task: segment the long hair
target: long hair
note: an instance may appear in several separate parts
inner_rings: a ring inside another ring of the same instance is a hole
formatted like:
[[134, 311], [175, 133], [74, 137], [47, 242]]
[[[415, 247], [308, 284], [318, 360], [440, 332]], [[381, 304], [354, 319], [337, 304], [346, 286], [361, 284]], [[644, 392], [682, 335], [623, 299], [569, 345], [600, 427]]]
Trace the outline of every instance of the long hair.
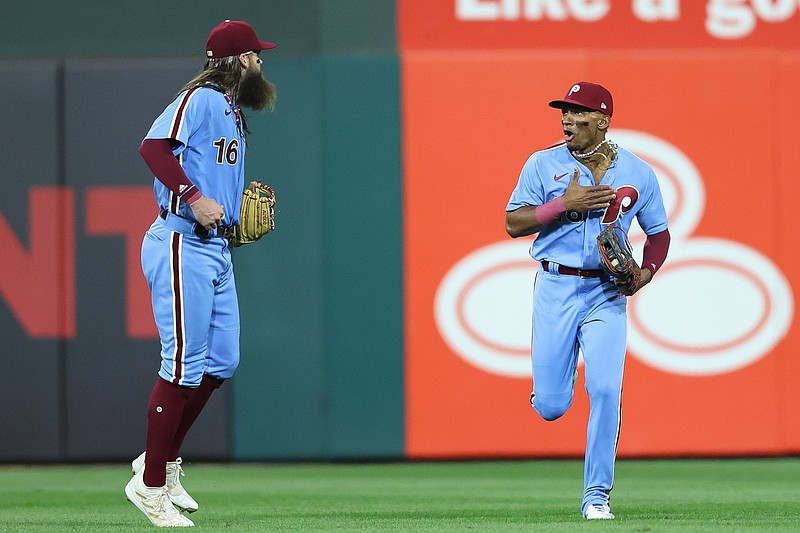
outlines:
[[238, 56], [229, 56], [227, 57], [206, 59], [202, 71], [183, 86], [180, 92], [199, 86], [216, 86], [223, 90], [234, 98], [238, 92], [239, 83], [241, 78], [241, 69]]
[[[235, 103], [236, 102], [241, 79], [241, 68], [238, 55], [219, 58], [212, 58], [206, 59], [202, 71], [183, 86], [179, 92], [179, 94], [195, 87], [202, 86], [214, 88], [229, 95]], [[239, 114], [241, 118], [243, 132], [246, 134], [250, 133], [246, 118], [243, 111], [239, 105]]]

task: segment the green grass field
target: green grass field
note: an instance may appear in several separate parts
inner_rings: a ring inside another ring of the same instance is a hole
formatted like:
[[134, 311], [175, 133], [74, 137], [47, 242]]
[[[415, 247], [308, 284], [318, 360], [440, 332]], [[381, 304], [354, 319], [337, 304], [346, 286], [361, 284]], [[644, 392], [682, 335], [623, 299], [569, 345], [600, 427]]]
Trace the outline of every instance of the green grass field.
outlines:
[[[587, 531], [591, 530], [703, 532], [712, 531], [800, 531], [800, 459], [619, 461], [611, 504], [617, 520], [585, 522], [578, 514], [582, 487], [582, 461], [525, 461], [364, 464], [235, 464], [229, 465], [185, 464], [184, 485], [200, 503], [200, 510], [191, 516], [198, 529], [210, 531], [252, 532], [297, 530], [308, 531]], [[128, 464], [87, 466], [0, 466], [0, 532], [80, 532], [151, 531], [155, 529], [133, 505], [127, 502], [122, 489], [130, 476]]]

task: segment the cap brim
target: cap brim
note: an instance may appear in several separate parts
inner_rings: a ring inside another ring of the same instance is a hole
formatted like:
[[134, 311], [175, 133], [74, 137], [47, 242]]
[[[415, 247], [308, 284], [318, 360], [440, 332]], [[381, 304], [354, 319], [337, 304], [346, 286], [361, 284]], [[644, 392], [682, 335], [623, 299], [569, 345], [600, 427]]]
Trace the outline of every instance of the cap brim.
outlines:
[[265, 50], [272, 49], [277, 47], [277, 44], [269, 42], [261, 41], [259, 41], [259, 42], [261, 46], [261, 50]]
[[549, 106], [554, 108], [561, 109], [566, 106], [575, 106], [590, 110], [596, 110], [586, 106], [577, 102], [566, 100], [555, 100], [548, 103]]

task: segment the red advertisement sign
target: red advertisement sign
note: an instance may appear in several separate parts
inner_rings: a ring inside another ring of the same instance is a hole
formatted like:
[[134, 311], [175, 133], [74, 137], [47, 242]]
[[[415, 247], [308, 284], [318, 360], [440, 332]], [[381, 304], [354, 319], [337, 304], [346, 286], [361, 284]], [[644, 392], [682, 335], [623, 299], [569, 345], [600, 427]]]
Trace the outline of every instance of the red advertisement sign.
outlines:
[[[413, 2], [402, 2], [402, 63], [406, 340], [406, 452], [410, 458], [580, 456], [584, 448], [588, 407], [581, 369], [572, 409], [556, 422], [543, 422], [529, 406], [532, 287], [536, 264], [526, 252], [533, 238], [513, 240], [504, 232], [504, 209], [523, 163], [530, 154], [561, 139], [560, 113], [546, 105], [579, 79], [600, 82], [612, 91], [616, 108], [608, 136], [650, 163], [659, 178], [669, 217], [672, 244], [667, 262], [651, 284], [629, 301], [629, 337], [623, 397], [623, 422], [619, 456], [732, 455], [795, 453], [800, 451], [800, 419], [789, 414], [800, 408], [792, 377], [800, 373], [798, 309], [800, 248], [785, 233], [792, 223], [793, 140], [781, 123], [781, 109], [791, 109], [800, 88], [800, 51], [786, 50], [788, 33], [779, 33], [774, 48], [678, 51], [661, 42], [662, 50], [645, 53], [627, 46], [601, 50], [518, 51], [514, 30], [509, 30], [507, 48], [495, 34], [493, 51], [473, 51], [461, 38], [471, 32], [480, 39], [483, 29], [451, 30], [449, 47], [431, 52], [419, 26]], [[588, 23], [572, 21], [564, 25], [567, 34], [580, 34]], [[619, 40], [624, 28], [606, 25], [605, 34]], [[644, 236], [632, 234], [639, 256]], [[753, 9], [765, 2], [739, 2]], [[560, 2], [575, 6], [593, 2]]]
[[399, 0], [400, 42], [403, 50], [420, 49], [460, 49], [487, 50], [528, 48], [573, 49], [712, 48], [725, 49], [763, 47], [794, 49], [800, 44], [800, 4], [795, 0], [470, 0], [438, 0], [432, 3], [416, 0]]

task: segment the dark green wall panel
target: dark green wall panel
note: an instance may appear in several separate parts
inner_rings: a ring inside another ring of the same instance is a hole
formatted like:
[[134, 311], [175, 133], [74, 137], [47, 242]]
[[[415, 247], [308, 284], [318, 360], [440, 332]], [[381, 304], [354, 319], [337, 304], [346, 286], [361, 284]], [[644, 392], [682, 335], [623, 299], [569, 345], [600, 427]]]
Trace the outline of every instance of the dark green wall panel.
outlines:
[[321, 0], [319, 4], [320, 16], [320, 52], [329, 55], [355, 53], [373, 53], [381, 55], [396, 55], [396, 9], [394, 0]]
[[402, 228], [399, 134], [400, 136], [398, 66], [396, 57], [339, 57], [324, 61], [323, 128], [323, 152], [326, 222], [323, 226], [326, 246], [325, 335], [327, 346], [327, 369], [331, 400], [330, 411], [329, 455], [337, 457], [360, 456], [401, 456], [403, 449], [402, 280]]
[[318, 457], [324, 455], [325, 411], [323, 272], [325, 258], [320, 228], [324, 221], [321, 164], [319, 69], [317, 60], [279, 62], [267, 60], [264, 64], [268, 77], [278, 86], [278, 102], [274, 113], [254, 115], [250, 118], [252, 132], [248, 143], [247, 168], [248, 179], [261, 179], [275, 187], [277, 203], [276, 231], [257, 243], [235, 250], [234, 258], [242, 319], [242, 362], [232, 382], [234, 389], [234, 452], [237, 457], [252, 459], [267, 457], [282, 458]]
[[[279, 99], [275, 113], [255, 116], [248, 155], [249, 175], [263, 178], [275, 186], [279, 207], [276, 232], [257, 244], [237, 251], [235, 259], [243, 320], [242, 363], [234, 381], [234, 456], [239, 459], [396, 458], [403, 456], [402, 278], [399, 85], [399, 65], [395, 50], [393, 2], [319, 2], [320, 55], [310, 60], [267, 58], [266, 73], [278, 85]], [[344, 4], [357, 11], [339, 9]]]
[[248, 154], [248, 173], [274, 185], [278, 201], [276, 231], [262, 241], [234, 252], [242, 315], [242, 363], [234, 380], [234, 453], [239, 459], [280, 458], [402, 457], [403, 447], [401, 218], [400, 195], [398, 63], [394, 56], [365, 58], [343, 57], [304, 61], [268, 61], [265, 65], [280, 94], [275, 113], [254, 116]]
[[235, 2], [222, 2], [207, 0], [75, 0], [70, 1], [28, 0], [24, 2], [0, 0], [0, 58], [47, 57], [119, 57], [204, 55], [205, 38], [212, 27], [225, 19], [249, 21], [261, 38], [278, 43], [279, 47], [273, 53], [280, 57], [344, 52], [348, 51], [394, 53], [396, 49], [394, 0], [243, 0]]

